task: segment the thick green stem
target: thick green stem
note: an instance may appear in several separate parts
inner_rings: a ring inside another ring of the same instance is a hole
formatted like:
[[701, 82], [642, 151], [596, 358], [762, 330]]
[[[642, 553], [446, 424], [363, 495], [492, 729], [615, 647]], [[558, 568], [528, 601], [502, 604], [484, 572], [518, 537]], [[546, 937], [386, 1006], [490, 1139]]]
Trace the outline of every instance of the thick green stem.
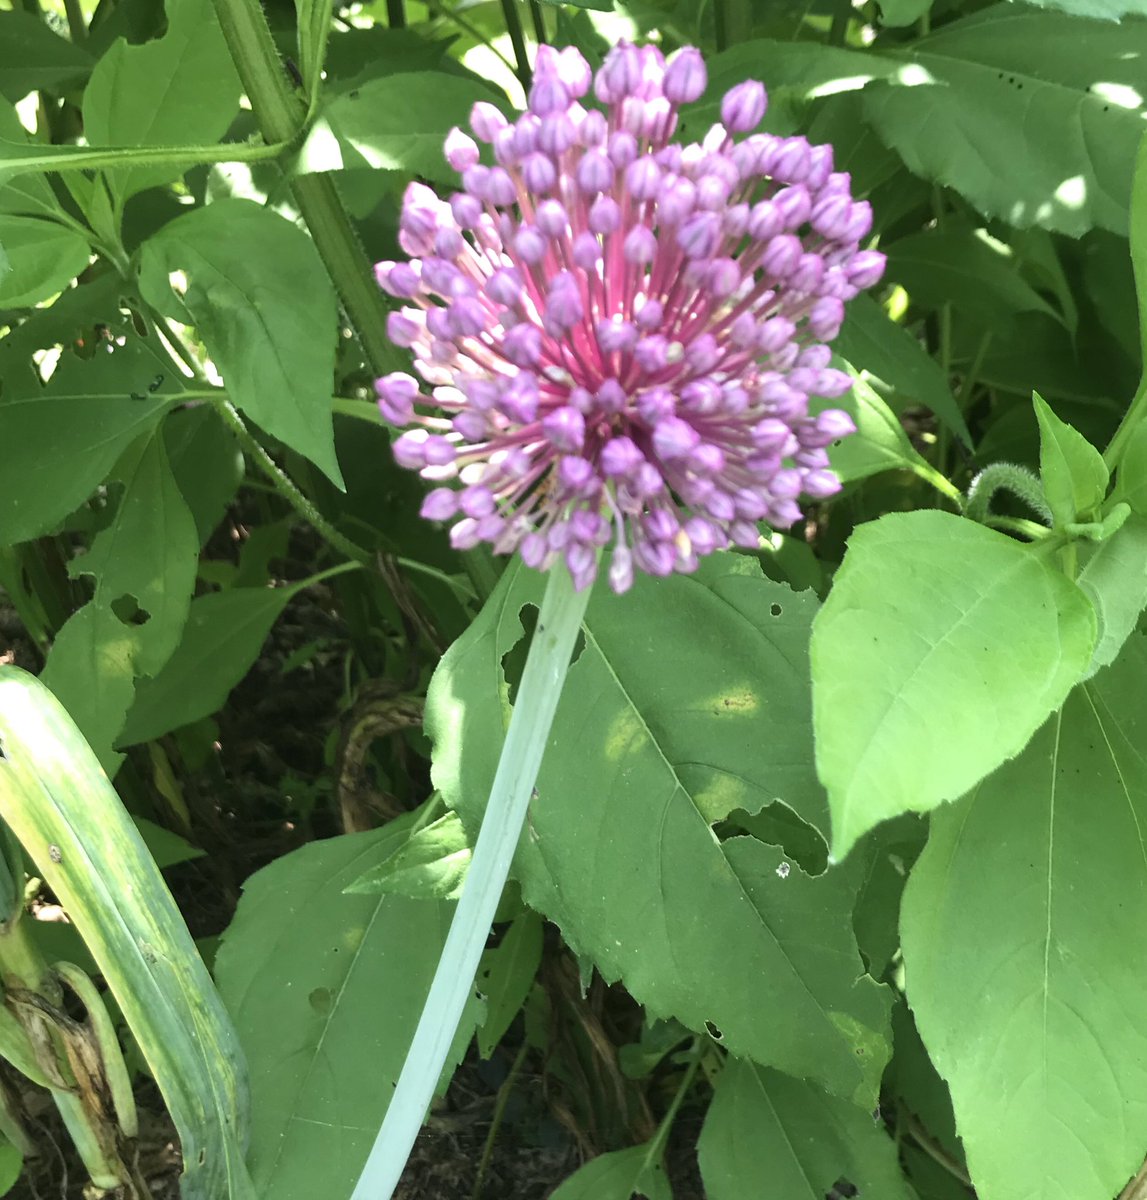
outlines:
[[1147, 374], [1145, 374], [1133, 399], [1103, 455], [1106, 464], [1110, 470], [1114, 470], [1118, 465], [1126, 449], [1127, 443], [1147, 413]]
[[[387, 306], [374, 280], [370, 264], [329, 174], [297, 175], [291, 182], [292, 194], [346, 310], [372, 370], [379, 375], [401, 367], [402, 361], [386, 335]], [[273, 143], [296, 141], [304, 132], [305, 111], [301, 99], [291, 90], [258, 0], [213, 0], [227, 43], [264, 138]]]
[[501, 0], [503, 15], [516, 60], [516, 72], [524, 89], [528, 92], [532, 82], [532, 74], [525, 41], [524, 32], [518, 8], [518, 0]]
[[391, 1200], [444, 1067], [468, 999], [520, 834], [591, 589], [576, 593], [565, 565], [558, 563], [551, 572], [488, 803], [463, 888], [431, 988], [383, 1123], [351, 1200]]
[[988, 519], [991, 501], [996, 493], [1002, 489], [1010, 492], [1021, 500], [1051, 526], [1054, 519], [1046, 498], [1041, 481], [1032, 472], [1020, 466], [1004, 462], [997, 462], [988, 466], [974, 479], [967, 495], [965, 506], [965, 516], [982, 523]]
[[529, 4], [536, 43], [540, 45], [547, 44], [547, 36], [543, 12], [539, 0], [529, 0]]
[[386, 4], [388, 25], [391, 29], [404, 28], [406, 24], [406, 20], [404, 0], [387, 0]]
[[275, 462], [267, 451], [248, 429], [234, 405], [225, 400], [216, 405], [216, 409], [246, 451], [283, 497], [329, 544], [355, 562], [364, 564], [370, 562], [370, 555], [366, 550], [358, 546], [327, 521], [313, 504]]

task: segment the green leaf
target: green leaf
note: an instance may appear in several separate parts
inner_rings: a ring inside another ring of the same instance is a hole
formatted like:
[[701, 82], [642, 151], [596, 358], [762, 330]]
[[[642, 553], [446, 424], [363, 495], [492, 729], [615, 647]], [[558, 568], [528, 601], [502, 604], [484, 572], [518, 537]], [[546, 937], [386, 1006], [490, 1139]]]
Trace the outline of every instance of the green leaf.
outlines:
[[59, 92], [83, 80], [93, 67], [92, 58], [84, 49], [52, 32], [43, 19], [33, 13], [20, 11], [2, 11], [0, 15], [0, 96], [15, 104], [31, 91], [42, 88], [50, 91]]
[[986, 232], [957, 225], [940, 230], [928, 230], [899, 239], [888, 248], [887, 278], [904, 286], [912, 300], [935, 310], [950, 303], [954, 309], [997, 332], [1017, 313], [1035, 310], [1062, 322], [1061, 316], [1020, 273], [1010, 247], [986, 236]]
[[[21, 447], [21, 453], [7, 456], [0, 478], [0, 544], [11, 544], [46, 533], [90, 496], [130, 443], [157, 424], [164, 413], [178, 401], [181, 387], [178, 374], [141, 339], [133, 338], [125, 346], [99, 352], [87, 362], [65, 351], [49, 383], [41, 389], [34, 379], [19, 376], [7, 377], [0, 398], [0, 446]], [[162, 374], [163, 378], [153, 393], [149, 388]]]
[[444, 159], [443, 142], [452, 126], [467, 126], [474, 102], [497, 99], [480, 80], [438, 71], [411, 71], [369, 80], [349, 92], [336, 95], [327, 102], [300, 153], [298, 170], [314, 172], [367, 167], [376, 169], [404, 171], [433, 181], [457, 186], [459, 176]]
[[957, 405], [942, 369], [914, 336], [893, 321], [879, 304], [868, 296], [859, 296], [848, 305], [846, 319], [835, 345], [837, 353], [858, 368], [863, 369], [890, 386], [903, 401], [902, 407], [918, 403], [932, 410], [940, 421], [959, 436], [966, 446], [971, 447], [972, 439], [963, 415]]
[[163, 669], [152, 679], [142, 680], [118, 745], [122, 747], [148, 741], [217, 711], [253, 664], [277, 617], [301, 585], [277, 588], [234, 588], [228, 591], [204, 595], [192, 600], [183, 638]]
[[1112, 21], [1117, 21], [1127, 16], [1140, 17], [1147, 16], [1147, 4], [1142, 0], [1025, 0], [1038, 7], [1048, 9], [1055, 9], [1075, 16]]
[[174, 865], [204, 857], [204, 850], [194, 846], [184, 838], [170, 830], [141, 817], [133, 816], [133, 821], [148, 851], [161, 870]]
[[1111, 498], [1112, 505], [1122, 502], [1128, 503], [1134, 512], [1147, 517], [1147, 421], [1143, 421], [1136, 426], [1126, 444], [1116, 468], [1115, 486]]
[[57, 213], [61, 208], [46, 178], [41, 175], [30, 174], [5, 182], [4, 158], [14, 146], [18, 153], [21, 146], [28, 148], [28, 134], [22, 125], [14, 107], [0, 99], [0, 212], [44, 215]]
[[478, 988], [487, 1001], [486, 1016], [478, 1031], [478, 1047], [482, 1058], [489, 1058], [524, 1004], [540, 965], [543, 946], [543, 923], [536, 913], [526, 911], [514, 920], [497, 947], [484, 954], [478, 977]]
[[960, 795], [1021, 748], [1087, 669], [1096, 637], [1096, 618], [1085, 596], [1048, 562], [1014, 540], [970, 521], [934, 510], [889, 515], [856, 530], [827, 600], [815, 623], [811, 647], [817, 763], [833, 814], [833, 854], [841, 859], [863, 833], [883, 820], [907, 811], [927, 811]]
[[918, 21], [931, 10], [933, 0], [880, 0], [881, 24], [886, 27], [900, 28], [912, 25]]
[[[89, 146], [144, 147], [213, 144], [223, 137], [238, 113], [241, 87], [211, 0], [167, 0], [168, 29], [162, 38], [136, 46], [120, 39], [99, 59], [83, 97], [84, 130]], [[109, 184], [119, 203], [141, 190], [179, 178], [183, 168], [161, 165], [132, 167], [108, 172]]]
[[1147, 635], [1139, 631], [1113, 665], [1075, 691], [1032, 741], [1022, 757], [1005, 765], [958, 804], [933, 815], [930, 840], [906, 888], [901, 926], [908, 996], [929, 1055], [949, 1084], [973, 1182], [982, 1196], [1038, 1200], [1110, 1200], [1142, 1163], [1147, 1113], [1143, 1066], [1147, 1056], [1147, 1009], [1140, 1003], [1147, 953], [1141, 934], [1147, 915], [1147, 765], [1141, 753], [1146, 733], [1142, 696], [1147, 670]]
[[1114, 661], [1133, 630], [1147, 602], [1147, 518], [1136, 515], [1130, 517], [1114, 535], [1098, 545], [1084, 564], [1077, 581], [1080, 588], [1089, 598], [1097, 615], [1098, 636], [1086, 679]]
[[822, 1200], [842, 1178], [852, 1184], [861, 1197], [873, 1196], [883, 1200], [915, 1200], [899, 1169], [895, 1145], [866, 1110], [828, 1095], [812, 1085], [731, 1057], [719, 1076], [698, 1144], [698, 1159], [708, 1200]]
[[8, 1194], [16, 1184], [21, 1176], [23, 1165], [23, 1156], [19, 1149], [5, 1140], [0, 1145], [0, 1196]]
[[173, 412], [164, 422], [163, 431], [168, 459], [178, 487], [192, 514], [201, 546], [207, 542], [233, 499], [243, 478], [244, 460], [235, 437], [210, 405]]
[[[316, 1197], [349, 1195], [382, 1120], [443, 947], [454, 906], [448, 902], [346, 894], [346, 888], [388, 849], [397, 849], [407, 835], [405, 817], [377, 832], [344, 836], [312, 844], [279, 859], [247, 881], [235, 919], [224, 936], [216, 962], [217, 978], [252, 1068], [254, 1112], [249, 1160], [259, 1195], [276, 1200], [312, 1200]], [[473, 1002], [464, 1015], [448, 1070], [460, 1059], [478, 1019], [479, 1006]]]
[[1110, 24], [1033, 10], [1020, 5], [1000, 4], [946, 26], [899, 55], [896, 78], [870, 86], [865, 93], [865, 111], [882, 139], [898, 151], [911, 171], [954, 188], [981, 212], [1022, 228], [1033, 224], [1077, 237], [1096, 225], [1126, 235], [1134, 152], [1143, 129], [1140, 64], [1147, 49], [1147, 23]]
[[29, 306], [58, 294], [89, 264], [91, 253], [87, 240], [78, 233], [55, 222], [28, 216], [0, 214], [0, 250], [6, 259], [8, 269], [0, 272], [0, 308], [16, 308]]
[[110, 525], [95, 536], [88, 551], [68, 563], [70, 576], [91, 575], [95, 580], [94, 604], [110, 609], [131, 597], [139, 610], [135, 615], [136, 673], [154, 676], [175, 650], [186, 621], [197, 572], [199, 546], [195, 523], [171, 472], [161, 431], [155, 433], [129, 449], [113, 476], [123, 481], [123, 491]]
[[1101, 453], [1071, 426], [1059, 419], [1038, 393], [1032, 395], [1040, 431], [1040, 454], [1041, 476], [1047, 500], [1057, 524], [1061, 526], [1086, 517], [1100, 504], [1107, 492], [1109, 474]]
[[542, 1], [555, 7], [567, 5], [574, 8], [605, 12], [614, 12], [614, 0], [544, 0]]
[[240, 1047], [210, 978], [169, 892], [128, 814], [68, 716], [43, 685], [16, 668], [0, 667], [0, 812], [84, 937], [153, 1075], [179, 1133], [184, 1167], [181, 1194], [189, 1200], [255, 1200], [243, 1161], [248, 1119], [246, 1070]]
[[662, 1148], [656, 1139], [648, 1143], [599, 1155], [583, 1165], [551, 1194], [550, 1200], [630, 1200], [636, 1194], [649, 1200], [672, 1200], [673, 1194], [661, 1160]]
[[[696, 1031], [715, 1028], [730, 1051], [821, 1081], [837, 1094], [872, 1101], [886, 1055], [887, 992], [864, 976], [850, 925], [857, 879], [851, 870], [810, 879], [773, 848], [746, 836], [718, 842], [709, 826], [739, 808], [754, 813], [778, 798], [815, 825], [823, 821], [822, 796], [810, 774], [806, 641], [816, 598], [764, 580], [751, 559], [717, 554], [691, 576], [639, 580], [623, 598], [600, 589], [589, 603], [584, 647], [567, 680], [515, 865], [526, 902], [561, 927], [567, 943], [611, 982], [620, 979], [652, 1017], [675, 1017]], [[427, 730], [434, 743], [433, 781], [472, 832], [479, 825], [507, 721], [502, 660], [520, 638], [520, 607], [538, 601], [538, 575], [512, 566], [472, 627], [443, 658], [427, 696]]]
[[353, 894], [396, 894], [418, 899], [435, 899], [458, 900], [471, 856], [471, 848], [461, 821], [455, 813], [449, 813], [430, 824], [415, 831], [407, 841], [391, 852], [384, 861], [366, 871], [346, 889]]
[[113, 778], [123, 757], [113, 749], [135, 695], [135, 679], [140, 673], [137, 664], [139, 651], [138, 630], [120, 620], [112, 610], [91, 602], [72, 615], [56, 635], [41, 675], [42, 680], [68, 712], [109, 778]]
[[[342, 481], [334, 449], [331, 399], [338, 325], [335, 293], [313, 242], [303, 231], [269, 209], [246, 200], [222, 200], [175, 219], [142, 246], [141, 286], [147, 299], [170, 316], [187, 320], [188, 312], [222, 376], [232, 401], [268, 432], [313, 461], [341, 488]], [[186, 294], [177, 299], [168, 281], [173, 271], [183, 271], [187, 279]]]

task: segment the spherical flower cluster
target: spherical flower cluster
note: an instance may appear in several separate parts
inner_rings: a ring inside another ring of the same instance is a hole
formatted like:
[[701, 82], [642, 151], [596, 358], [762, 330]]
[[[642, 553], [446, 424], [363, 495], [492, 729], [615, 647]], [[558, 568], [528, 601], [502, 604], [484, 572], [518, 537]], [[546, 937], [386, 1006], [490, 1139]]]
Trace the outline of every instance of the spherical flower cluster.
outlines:
[[[825, 448], [855, 428], [846, 412], [809, 413], [809, 396], [840, 397], [851, 385], [847, 375], [831, 368], [828, 343], [839, 331], [846, 301], [881, 278], [884, 257], [858, 247], [872, 226], [869, 205], [852, 199], [848, 174], [834, 172], [831, 148], [757, 132], [768, 103], [761, 83], [745, 81], [723, 95], [720, 117], [699, 143], [672, 143], [680, 105], [698, 100], [708, 84], [702, 55], [688, 47], [666, 60], [657, 48], [621, 44], [595, 74], [577, 50], [540, 47], [527, 111], [513, 124], [491, 103], [474, 105], [470, 136], [455, 128], [446, 139], [445, 156], [463, 186], [446, 201], [420, 183], [408, 187], [398, 241], [411, 260], [378, 264], [379, 285], [407, 303], [389, 317], [389, 337], [413, 351], [415, 368], [431, 395], [408, 373], [390, 374], [376, 383], [382, 414], [393, 424], [415, 426], [394, 441], [397, 462], [440, 484], [424, 499], [423, 516], [453, 523], [450, 540], [460, 549], [483, 542], [543, 569], [562, 555], [579, 590], [595, 578], [600, 547], [612, 542], [610, 585], [620, 593], [631, 585], [635, 567], [652, 575], [695, 571], [699, 557], [728, 546], [758, 547], [758, 521], [786, 529], [801, 516], [798, 498], [824, 498], [839, 490]], [[485, 164], [478, 142], [493, 149]]]

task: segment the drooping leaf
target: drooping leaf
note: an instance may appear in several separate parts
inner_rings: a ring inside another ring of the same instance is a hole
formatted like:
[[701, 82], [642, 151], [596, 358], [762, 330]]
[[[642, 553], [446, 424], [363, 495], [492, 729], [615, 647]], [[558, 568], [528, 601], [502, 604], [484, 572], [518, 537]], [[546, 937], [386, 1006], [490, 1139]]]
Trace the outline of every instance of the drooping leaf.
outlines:
[[[125, 346], [100, 350], [87, 362], [65, 352], [47, 386], [40, 388], [33, 378], [7, 377], [0, 398], [0, 446], [22, 448], [20, 453], [7, 455], [0, 477], [0, 544], [11, 544], [44, 534], [85, 500], [103, 480], [129, 443], [157, 424], [163, 414], [179, 400], [180, 378], [143, 340], [134, 337]], [[149, 388], [165, 370], [167, 375], [153, 393]]]
[[300, 154], [300, 170], [323, 171], [366, 167], [414, 174], [440, 183], [458, 185], [458, 174], [445, 161], [442, 142], [453, 126], [467, 127], [474, 102], [497, 99], [486, 86], [474, 79], [438, 71], [409, 71], [369, 80], [350, 91], [335, 96], [325, 105]]
[[6, 261], [6, 269], [0, 269], [0, 308], [17, 308], [29, 306], [51, 297], [63, 290], [88, 264], [91, 253], [87, 240], [77, 232], [53, 221], [30, 216], [0, 214], [0, 248]]
[[[140, 283], [148, 300], [170, 316], [193, 320], [235, 403], [268, 432], [317, 464], [338, 487], [342, 482], [334, 450], [331, 401], [337, 332], [337, 308], [333, 287], [312, 240], [300, 229], [272, 211], [246, 200], [223, 200], [173, 220], [143, 245]], [[179, 270], [187, 277], [186, 293], [177, 298], [169, 283], [170, 272]]]
[[934, 511], [889, 515], [858, 529], [814, 627], [811, 648], [818, 771], [827, 789], [833, 816], [833, 853], [843, 858], [859, 836], [882, 820], [907, 811], [927, 811], [957, 797], [1021, 748], [1087, 669], [1096, 637], [1096, 618], [1084, 594], [1046, 560], [1014, 540], [965, 519]]
[[655, 1142], [600, 1154], [581, 1167], [552, 1193], [550, 1200], [631, 1200], [635, 1195], [651, 1200], [672, 1200], [672, 1191], [661, 1160], [662, 1150]]
[[1140, 614], [1147, 605], [1147, 519], [1136, 514], [1131, 516], [1113, 536], [1097, 545], [1086, 559], [1078, 578], [1078, 585], [1088, 597], [1097, 615], [1098, 636], [1086, 678], [1114, 661], [1136, 625]]
[[[807, 631], [816, 600], [765, 580], [751, 561], [724, 554], [705, 561], [696, 576], [639, 580], [624, 598], [601, 591], [589, 602], [584, 647], [568, 677], [515, 865], [527, 902], [561, 927], [567, 943], [610, 981], [619, 979], [653, 1017], [675, 1017], [696, 1030], [716, 1029], [729, 1050], [819, 1081], [838, 1094], [871, 1101], [884, 1060], [888, 1002], [884, 990], [865, 977], [850, 927], [856, 880], [850, 870], [810, 879], [778, 851], [746, 836], [718, 842], [709, 826], [738, 808], [754, 812], [778, 797], [815, 824], [823, 819], [820, 794], [808, 775]], [[502, 658], [520, 638], [519, 609], [538, 600], [537, 576], [511, 567], [476, 623], [442, 660], [427, 698], [427, 728], [434, 742], [434, 781], [474, 834], [488, 795], [506, 720]]]
[[1022, 228], [1034, 224], [1076, 237], [1095, 226], [1126, 235], [1132, 166], [1143, 127], [1139, 63], [1147, 49], [1147, 22], [1133, 20], [1117, 25], [1002, 3], [947, 25], [904, 51], [894, 78], [865, 89], [865, 111], [884, 141], [899, 151], [910, 170], [954, 188], [983, 213]]
[[1037, 392], [1033, 397], [1041, 438], [1041, 476], [1048, 502], [1058, 525], [1066, 524], [1083, 518], [1095, 508], [1105, 496], [1109, 480], [1109, 473], [1100, 452], [1070, 425], [1060, 419]]
[[123, 483], [123, 490], [110, 525], [94, 537], [90, 549], [69, 563], [69, 574], [93, 576], [95, 583], [94, 603], [109, 609], [127, 599], [135, 600], [136, 673], [154, 676], [174, 651], [186, 622], [198, 564], [198, 539], [193, 517], [180, 492], [168, 462], [161, 430], [131, 447], [114, 473]]
[[236, 588], [199, 597], [192, 601], [182, 640], [161, 671], [152, 679], [141, 680], [119, 744], [124, 747], [147, 741], [215, 712], [251, 667], [277, 617], [303, 584], [277, 588]]
[[[167, 0], [168, 27], [163, 37], [137, 46], [120, 39], [103, 55], [92, 74], [83, 98], [84, 130], [89, 145], [127, 147], [195, 145], [212, 144], [224, 135], [239, 111], [241, 86], [211, 0]], [[109, 172], [110, 187], [120, 203], [140, 190], [179, 178], [181, 167], [159, 166], [136, 166]]]
[[164, 420], [163, 431], [168, 459], [177, 484], [194, 518], [200, 546], [206, 542], [223, 516], [228, 504], [233, 499], [243, 477], [244, 461], [234, 436], [209, 406], [180, 410]]
[[186, 927], [133, 822], [68, 715], [42, 684], [16, 668], [0, 666], [0, 814], [34, 861], [39, 872], [82, 933], [154, 1077], [178, 1131], [183, 1153], [182, 1195], [189, 1200], [255, 1200], [243, 1160], [249, 1122], [246, 1067], [232, 1027]]
[[484, 954], [478, 977], [478, 989], [486, 997], [486, 1016], [478, 1031], [477, 1040], [482, 1058], [489, 1058], [522, 1007], [532, 985], [541, 961], [543, 945], [543, 924], [537, 913], [527, 910], [515, 919], [497, 947]]
[[92, 68], [93, 59], [83, 48], [51, 31], [43, 19], [30, 11], [0, 11], [0, 96], [15, 104], [31, 91], [41, 88], [57, 92], [82, 81]]
[[[271, 1200], [311, 1200], [318, 1196], [349, 1195], [380, 1125], [425, 999], [449, 926], [453, 905], [447, 902], [346, 894], [346, 887], [391, 845], [395, 848], [405, 839], [407, 820], [402, 819], [383, 830], [316, 842], [275, 861], [248, 881], [235, 918], [224, 937], [216, 962], [218, 982], [252, 1069], [253, 1110], [250, 1162], [258, 1196]], [[447, 1072], [458, 1062], [477, 1021], [480, 1007], [472, 1001], [464, 1017]]]
[[930, 839], [905, 890], [902, 930], [908, 996], [930, 1056], [949, 1084], [973, 1182], [987, 1198], [1111, 1200], [1141, 1165], [1146, 1118], [1147, 1013], [1138, 1001], [1147, 954], [1140, 932], [1147, 917], [1147, 866], [1143, 688], [1147, 673], [1147, 634], [1135, 632], [1115, 663], [1072, 693], [1061, 711], [1046, 722], [1022, 756], [1002, 767], [959, 803], [933, 815]]
[[940, 366], [908, 331], [897, 325], [875, 301], [866, 296], [859, 296], [849, 304], [845, 323], [835, 344], [838, 353], [857, 368], [865, 370], [888, 384], [902, 399], [903, 405], [921, 404], [927, 407], [968, 446], [972, 444], [970, 432]]
[[841, 1194], [892, 1200], [915, 1200], [900, 1171], [893, 1142], [873, 1120], [871, 1113], [846, 1101], [827, 1095], [815, 1086], [743, 1060], [730, 1058], [719, 1076], [698, 1144], [698, 1158], [708, 1200], [823, 1200], [842, 1179], [857, 1190]]

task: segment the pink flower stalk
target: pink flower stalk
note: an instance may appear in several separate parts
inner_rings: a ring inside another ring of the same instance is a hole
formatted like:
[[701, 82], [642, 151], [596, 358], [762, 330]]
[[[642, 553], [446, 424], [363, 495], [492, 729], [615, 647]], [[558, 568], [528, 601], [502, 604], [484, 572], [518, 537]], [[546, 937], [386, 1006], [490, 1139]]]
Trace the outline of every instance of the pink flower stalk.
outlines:
[[[475, 104], [470, 125], [477, 140], [492, 145], [493, 167], [481, 163], [478, 142], [457, 128], [445, 140], [446, 159], [461, 175], [463, 189], [444, 201], [425, 185], [410, 184], [404, 199], [398, 240], [411, 261], [379, 263], [376, 276], [386, 292], [410, 302], [388, 319], [391, 340], [410, 349], [430, 397], [411, 374], [394, 373], [376, 382], [382, 414], [396, 425], [415, 425], [393, 444], [397, 462], [440, 484], [424, 499], [423, 516], [453, 523], [450, 541], [459, 549], [485, 542], [543, 570], [563, 555], [579, 590], [595, 579], [599, 547], [612, 542], [611, 587], [621, 593], [632, 584], [634, 567], [654, 575], [695, 571], [699, 557], [730, 545], [757, 548], [760, 520], [785, 529], [801, 517], [798, 497], [824, 498], [840, 490], [825, 448], [855, 428], [844, 411], [808, 412], [809, 396], [839, 397], [851, 387], [848, 375], [831, 368], [828, 345], [843, 321], [845, 302], [880, 279], [885, 257], [858, 245], [872, 227], [869, 205], [851, 199], [849, 174], [834, 172], [831, 147], [754, 132], [766, 112], [765, 88], [750, 80], [725, 93], [720, 119], [697, 144], [673, 144], [678, 106], [699, 99], [708, 81], [701, 53], [686, 47], [667, 61], [656, 48], [622, 44], [611, 51], [595, 77], [578, 51], [540, 46], [527, 111], [513, 124], [491, 104]], [[601, 109], [581, 103], [592, 87]]]

